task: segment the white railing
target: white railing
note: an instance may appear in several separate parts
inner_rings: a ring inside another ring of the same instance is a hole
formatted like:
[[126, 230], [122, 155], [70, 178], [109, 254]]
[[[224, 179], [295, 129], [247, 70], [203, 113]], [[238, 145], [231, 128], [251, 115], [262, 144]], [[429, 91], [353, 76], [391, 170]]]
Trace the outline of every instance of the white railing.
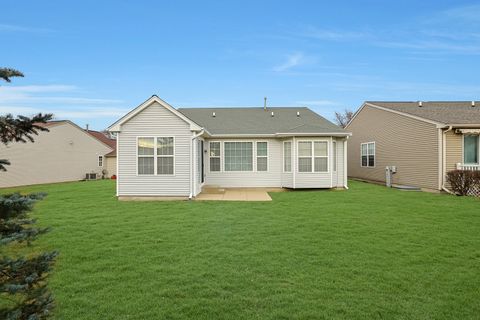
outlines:
[[457, 170], [465, 170], [480, 171], [480, 165], [470, 164], [465, 164], [457, 163], [456, 168], [457, 166]]

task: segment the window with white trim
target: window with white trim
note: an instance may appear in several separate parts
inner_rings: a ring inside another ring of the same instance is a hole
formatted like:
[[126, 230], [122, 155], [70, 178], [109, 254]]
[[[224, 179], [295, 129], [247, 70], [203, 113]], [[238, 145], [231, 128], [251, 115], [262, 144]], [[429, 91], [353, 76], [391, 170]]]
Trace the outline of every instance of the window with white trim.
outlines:
[[224, 171], [253, 171], [253, 142], [224, 142]]
[[103, 160], [103, 155], [99, 155], [98, 158], [98, 165], [99, 167], [103, 167], [103, 162], [104, 158]]
[[256, 162], [257, 167], [257, 171], [268, 171], [268, 143], [266, 142], [257, 142], [256, 145], [256, 156], [257, 164]]
[[298, 172], [328, 172], [328, 141], [298, 141]]
[[221, 143], [219, 142], [210, 142], [209, 145], [210, 172], [217, 172], [221, 171]]
[[291, 148], [292, 144], [290, 141], [286, 141], [284, 142], [283, 143], [283, 150], [284, 164], [283, 162], [284, 168], [284, 172], [291, 172], [292, 161], [291, 157], [292, 153], [292, 149]]
[[475, 164], [475, 165], [479, 164], [479, 135], [474, 135], [469, 134], [469, 135], [463, 135], [464, 141], [463, 147], [464, 151], [464, 156], [463, 160], [464, 164]]
[[138, 167], [138, 175], [153, 175], [155, 166], [155, 141], [153, 137], [143, 138], [138, 138], [137, 145]]
[[174, 137], [157, 137], [157, 175], [174, 175]]
[[137, 140], [137, 160], [138, 164], [137, 171], [138, 175], [174, 175], [174, 137], [139, 137]]
[[369, 142], [367, 143], [362, 143], [361, 146], [361, 166], [364, 167], [375, 167], [375, 142]]

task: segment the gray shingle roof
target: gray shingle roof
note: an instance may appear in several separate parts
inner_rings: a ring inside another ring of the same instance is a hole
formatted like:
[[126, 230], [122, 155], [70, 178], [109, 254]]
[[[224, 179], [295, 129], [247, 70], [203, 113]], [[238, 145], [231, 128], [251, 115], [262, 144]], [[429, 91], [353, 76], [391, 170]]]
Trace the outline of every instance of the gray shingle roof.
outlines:
[[419, 101], [397, 102], [375, 101], [367, 101], [366, 103], [417, 116], [426, 119], [431, 120], [445, 124], [480, 124], [480, 101], [475, 101], [475, 107], [472, 107], [472, 101], [453, 101], [449, 102], [443, 101], [426, 101], [422, 102], [422, 107], [419, 107]]
[[[317, 134], [328, 133], [337, 133], [341, 134], [346, 133], [343, 129], [337, 126], [306, 107], [270, 107], [266, 109], [253, 108], [179, 108], [178, 110], [187, 117], [210, 132], [213, 135], [220, 135], [224, 134], [229, 135], [236, 134], [269, 135], [281, 133]], [[301, 116], [296, 116], [298, 111]], [[273, 111], [274, 116], [270, 115]], [[215, 111], [215, 117], [212, 115]]]

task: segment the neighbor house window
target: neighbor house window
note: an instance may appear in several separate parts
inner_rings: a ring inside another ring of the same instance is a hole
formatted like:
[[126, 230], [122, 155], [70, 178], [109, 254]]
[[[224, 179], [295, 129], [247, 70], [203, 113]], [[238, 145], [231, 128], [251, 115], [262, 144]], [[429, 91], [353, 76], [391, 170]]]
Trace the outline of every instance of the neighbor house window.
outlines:
[[268, 169], [268, 143], [266, 142], [257, 142], [256, 147], [257, 145], [257, 154], [256, 152], [257, 160], [257, 171], [267, 171]]
[[157, 175], [170, 175], [174, 174], [174, 137], [157, 137]]
[[284, 172], [291, 172], [292, 159], [291, 158], [291, 151], [292, 153], [291, 147], [292, 143], [289, 141], [287, 141], [283, 143], [283, 151], [284, 161]]
[[211, 142], [209, 143], [210, 159], [210, 171], [215, 172], [219, 172], [221, 168], [221, 143], [219, 142]]
[[328, 141], [298, 141], [298, 172], [328, 172]]
[[361, 166], [364, 167], [375, 167], [375, 142], [370, 142], [368, 143], [362, 143], [361, 146]]
[[170, 175], [174, 174], [174, 137], [139, 137], [137, 143], [138, 169], [138, 175], [152, 175], [156, 174], [161, 175]]
[[224, 142], [224, 171], [253, 171], [253, 142]]
[[155, 159], [155, 142], [154, 138], [138, 138], [138, 145], [137, 149], [138, 157], [138, 175], [154, 175]]
[[477, 135], [464, 135], [464, 163], [467, 164], [478, 164], [479, 162], [479, 136]]
[[99, 167], [103, 167], [103, 155], [99, 155], [101, 156], [98, 156], [98, 165]]

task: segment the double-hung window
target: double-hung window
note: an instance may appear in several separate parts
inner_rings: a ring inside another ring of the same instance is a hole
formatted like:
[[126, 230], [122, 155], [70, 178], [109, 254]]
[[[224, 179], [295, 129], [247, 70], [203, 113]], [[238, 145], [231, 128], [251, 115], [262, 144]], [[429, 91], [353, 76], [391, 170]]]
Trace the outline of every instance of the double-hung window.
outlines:
[[289, 141], [285, 141], [283, 144], [283, 155], [284, 159], [283, 164], [284, 168], [284, 172], [291, 172], [292, 160], [291, 158], [292, 154], [292, 143]]
[[328, 141], [298, 141], [298, 172], [328, 172]]
[[375, 167], [375, 142], [369, 142], [367, 143], [362, 143], [361, 146], [361, 166], [364, 167]]
[[224, 171], [253, 171], [253, 142], [224, 142]]
[[219, 142], [211, 142], [210, 141], [209, 146], [210, 170], [212, 172], [217, 172], [221, 171], [221, 143]]
[[137, 158], [138, 166], [137, 170], [138, 175], [174, 175], [174, 137], [139, 137], [137, 141], [137, 152], [138, 160]]
[[103, 167], [103, 155], [99, 155], [98, 158], [98, 165], [99, 167]]
[[257, 152], [256, 156], [257, 164], [257, 171], [268, 171], [268, 143], [266, 142], [257, 142], [256, 146], [257, 146], [256, 152]]
[[464, 158], [463, 160], [464, 164], [479, 164], [479, 135], [464, 135], [464, 142], [463, 146], [464, 152]]

